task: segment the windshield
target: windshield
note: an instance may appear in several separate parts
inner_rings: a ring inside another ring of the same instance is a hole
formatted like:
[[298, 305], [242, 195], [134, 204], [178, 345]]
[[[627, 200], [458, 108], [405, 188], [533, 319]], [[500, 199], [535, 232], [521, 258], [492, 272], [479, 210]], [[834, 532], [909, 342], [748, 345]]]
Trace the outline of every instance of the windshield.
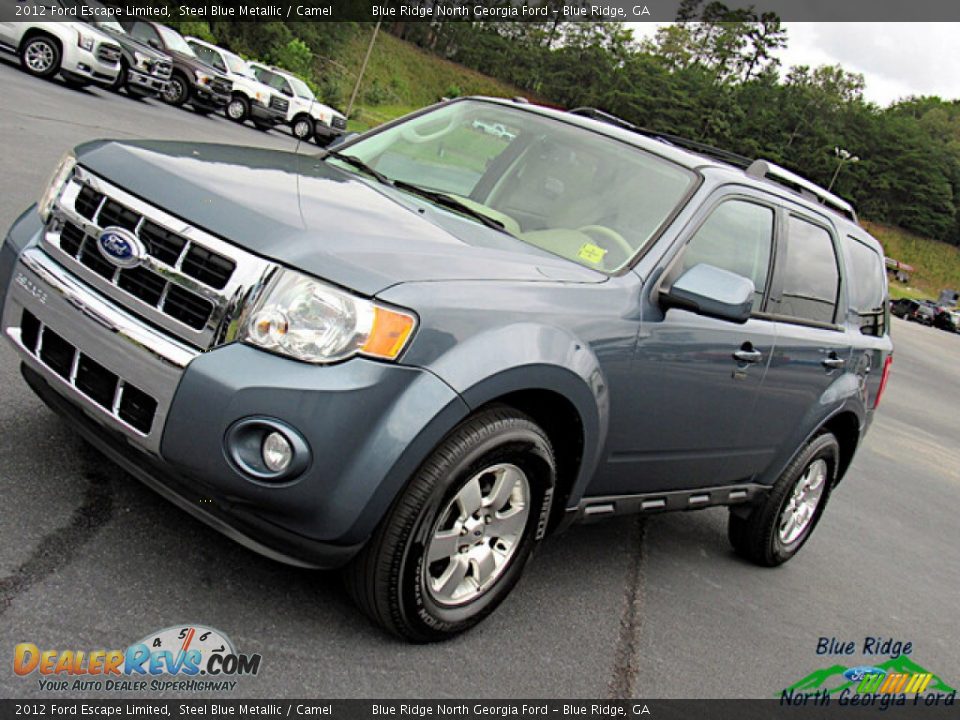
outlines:
[[243, 59], [236, 55], [227, 51], [223, 51], [223, 55], [225, 59], [230, 72], [248, 77], [254, 77], [253, 73]]
[[155, 25], [163, 39], [165, 46], [169, 49], [186, 55], [195, 57], [195, 53], [181, 35], [172, 29], [162, 25]]
[[314, 100], [314, 94], [304, 82], [293, 76], [289, 76], [289, 80], [293, 87], [294, 91], [298, 97], [310, 100]]
[[[516, 238], [586, 266], [608, 272], [619, 270], [655, 236], [694, 185], [695, 173], [623, 142], [529, 111], [482, 101], [458, 101], [374, 134], [341, 150], [392, 180], [408, 183], [450, 196], [497, 223]], [[331, 158], [330, 162], [360, 174], [344, 162]]]
[[92, 9], [96, 12], [94, 24], [98, 27], [120, 34], [126, 34], [126, 32], [120, 24], [114, 20], [116, 13], [113, 8], [109, 8], [97, 0], [60, 0], [60, 4], [67, 9], [74, 9], [81, 13], [81, 6], [85, 6]]

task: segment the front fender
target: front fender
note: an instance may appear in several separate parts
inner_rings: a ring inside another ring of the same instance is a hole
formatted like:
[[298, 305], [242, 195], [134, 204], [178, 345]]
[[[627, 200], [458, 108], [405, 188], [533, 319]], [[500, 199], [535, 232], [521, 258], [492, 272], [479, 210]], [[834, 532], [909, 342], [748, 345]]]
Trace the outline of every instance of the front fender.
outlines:
[[474, 410], [499, 398], [519, 391], [546, 390], [565, 398], [574, 407], [580, 418], [583, 435], [583, 457], [571, 490], [570, 503], [579, 498], [596, 468], [609, 423], [609, 396], [607, 383], [597, 358], [589, 345], [564, 328], [524, 322], [486, 330], [452, 346], [427, 367], [460, 395], [469, 407]]

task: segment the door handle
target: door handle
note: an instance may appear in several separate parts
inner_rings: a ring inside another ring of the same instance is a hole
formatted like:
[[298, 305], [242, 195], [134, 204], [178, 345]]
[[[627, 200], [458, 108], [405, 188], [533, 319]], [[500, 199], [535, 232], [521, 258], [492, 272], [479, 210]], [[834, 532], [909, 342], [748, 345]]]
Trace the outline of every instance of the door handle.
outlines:
[[733, 353], [733, 357], [740, 362], [747, 363], [756, 363], [762, 361], [763, 355], [760, 351], [753, 349], [753, 346], [749, 343], [745, 343], [741, 348]]
[[821, 363], [825, 368], [832, 369], [837, 369], [845, 367], [845, 360], [839, 357], [833, 351], [829, 356], [823, 359]]

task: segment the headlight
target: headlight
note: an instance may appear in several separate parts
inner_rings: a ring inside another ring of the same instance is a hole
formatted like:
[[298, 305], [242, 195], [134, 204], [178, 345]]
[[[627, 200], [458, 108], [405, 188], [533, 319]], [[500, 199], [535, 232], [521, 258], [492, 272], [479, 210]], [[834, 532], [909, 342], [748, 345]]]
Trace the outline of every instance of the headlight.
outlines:
[[267, 94], [262, 91], [255, 91], [255, 100], [264, 105], [268, 104], [267, 98]]
[[62, 157], [39, 198], [37, 206], [39, 215], [45, 224], [49, 219], [50, 213], [64, 186], [70, 177], [76, 165], [76, 159], [72, 152], [68, 152]]
[[209, 84], [212, 80], [212, 76], [204, 72], [199, 70], [195, 70], [195, 76], [198, 83], [204, 85]]
[[87, 51], [92, 51], [94, 44], [94, 40], [93, 36], [85, 35], [78, 31], [78, 46], [83, 49]]
[[146, 55], [138, 51], [134, 51], [134, 56], [135, 64], [140, 70], [148, 71], [150, 66], [150, 58]]
[[331, 363], [359, 354], [391, 360], [399, 356], [412, 334], [416, 324], [413, 314], [389, 308], [338, 289], [323, 282], [292, 271], [283, 271], [271, 284], [246, 315], [238, 336], [243, 342], [302, 361], [314, 363]]

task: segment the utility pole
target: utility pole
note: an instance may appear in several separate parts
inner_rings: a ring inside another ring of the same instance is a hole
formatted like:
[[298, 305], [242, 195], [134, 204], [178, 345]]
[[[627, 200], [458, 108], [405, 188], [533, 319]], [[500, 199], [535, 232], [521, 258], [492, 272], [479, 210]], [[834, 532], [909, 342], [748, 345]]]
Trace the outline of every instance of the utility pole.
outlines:
[[381, 21], [377, 21], [361, 67], [347, 107], [346, 114], [348, 118], [351, 116], [355, 101], [361, 85], [377, 36], [379, 30], [381, 25]]

